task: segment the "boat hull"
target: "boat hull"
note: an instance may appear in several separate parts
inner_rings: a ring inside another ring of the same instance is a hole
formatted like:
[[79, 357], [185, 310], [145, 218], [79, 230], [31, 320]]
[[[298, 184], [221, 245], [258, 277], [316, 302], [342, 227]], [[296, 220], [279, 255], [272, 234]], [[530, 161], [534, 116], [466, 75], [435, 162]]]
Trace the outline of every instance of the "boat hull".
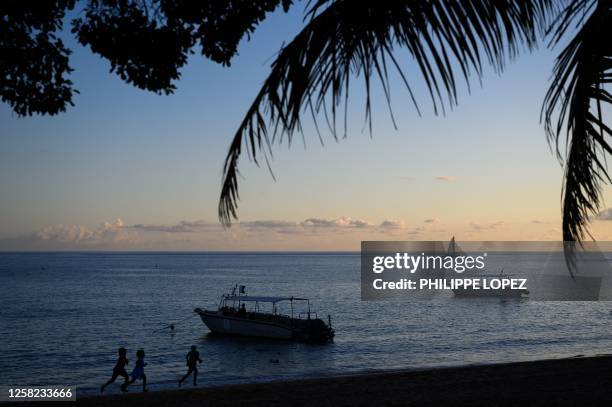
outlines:
[[224, 315], [217, 312], [209, 311], [200, 311], [199, 314], [205, 325], [209, 328], [211, 332], [218, 334], [236, 335], [288, 340], [293, 339], [294, 335], [293, 331], [289, 327], [270, 322], [251, 320], [243, 318]]

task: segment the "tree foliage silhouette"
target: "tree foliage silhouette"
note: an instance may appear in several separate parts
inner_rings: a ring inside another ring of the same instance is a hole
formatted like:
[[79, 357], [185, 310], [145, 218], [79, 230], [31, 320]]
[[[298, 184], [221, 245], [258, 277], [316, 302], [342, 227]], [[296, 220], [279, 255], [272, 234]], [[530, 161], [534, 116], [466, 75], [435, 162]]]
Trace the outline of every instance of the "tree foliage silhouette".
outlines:
[[72, 70], [69, 65], [70, 52], [56, 35], [62, 29], [68, 11], [77, 15], [71, 20], [71, 30], [81, 44], [110, 61], [111, 70], [127, 82], [139, 88], [159, 93], [170, 94], [175, 88], [174, 84], [180, 77], [180, 70], [197, 46], [203, 56], [228, 67], [231, 59], [236, 54], [239, 41], [254, 30], [267, 14], [281, 5], [287, 11], [292, 0], [224, 1], [154, 0], [92, 0], [80, 2], [73, 0], [9, 0], [0, 2], [0, 50], [2, 57], [0, 64], [0, 96], [18, 115], [45, 114], [57, 114], [73, 103], [72, 99], [75, 89], [68, 78]]
[[[307, 3], [304, 28], [280, 50], [271, 66], [271, 71], [235, 133], [225, 162], [218, 218], [228, 227], [237, 216], [239, 161], [244, 149], [254, 162], [269, 161], [273, 144], [291, 140], [302, 129], [303, 116], [324, 117], [334, 139], [346, 134], [346, 108], [349, 88], [357, 78], [366, 89], [365, 116], [371, 128], [370, 88], [376, 79], [381, 85], [389, 105], [389, 71], [398, 72], [418, 111], [419, 107], [410, 87], [417, 80], [425, 81], [436, 115], [457, 104], [457, 81], [482, 77], [485, 63], [498, 71], [523, 48], [530, 50], [547, 37], [549, 46], [556, 46], [570, 27], [577, 31], [559, 55], [541, 113], [549, 141], [557, 146], [557, 154], [566, 167], [563, 194], [563, 238], [567, 241], [582, 241], [588, 234], [589, 217], [599, 211], [602, 185], [610, 181], [605, 158], [612, 150], [610, 143], [612, 132], [602, 116], [612, 102], [609, 86], [612, 72], [612, 0], [465, 0], [443, 1], [417, 0], [378, 0], [370, 3], [345, 0], [312, 0]], [[57, 36], [69, 11], [77, 11], [70, 28], [80, 43], [111, 62], [111, 70], [129, 84], [157, 93], [171, 94], [189, 55], [199, 51], [204, 57], [228, 66], [242, 37], [251, 34], [268, 13], [280, 7], [287, 11], [292, 4], [292, 0], [224, 1], [153, 0], [25, 1], [8, 0], [0, 3], [3, 18], [0, 22], [0, 95], [18, 115], [57, 114], [74, 103], [68, 50]], [[408, 77], [405, 61], [396, 57], [396, 49], [408, 50], [422, 77]], [[338, 129], [336, 117], [344, 115], [343, 125]], [[564, 139], [566, 152], [559, 151]]]

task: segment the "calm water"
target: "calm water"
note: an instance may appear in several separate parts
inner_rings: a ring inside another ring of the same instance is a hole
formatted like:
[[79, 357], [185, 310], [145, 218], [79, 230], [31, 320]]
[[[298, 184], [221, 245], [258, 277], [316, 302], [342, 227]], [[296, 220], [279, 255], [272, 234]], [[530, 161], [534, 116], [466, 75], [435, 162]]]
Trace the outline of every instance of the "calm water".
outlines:
[[[184, 356], [192, 343], [198, 346], [204, 362], [200, 370], [200, 385], [209, 385], [343, 374], [368, 371], [511, 361], [612, 352], [612, 303], [467, 300], [440, 298], [434, 301], [396, 302], [360, 302], [359, 256], [355, 254], [109, 254], [5, 254], [0, 254], [0, 385], [78, 385], [80, 394], [95, 393], [111, 374], [118, 346], [125, 346], [129, 349], [130, 370], [135, 360], [134, 351], [142, 346], [146, 351], [147, 373], [151, 390], [173, 387], [184, 372]], [[313, 345], [257, 340], [212, 337], [193, 311], [194, 307], [215, 308], [220, 295], [236, 283], [245, 284], [251, 295], [295, 295], [311, 297], [320, 316], [332, 315], [336, 338], [333, 344]], [[176, 322], [175, 334], [171, 334], [163, 325]], [[110, 386], [107, 392], [117, 392], [117, 386]], [[526, 260], [517, 257], [516, 265]]]

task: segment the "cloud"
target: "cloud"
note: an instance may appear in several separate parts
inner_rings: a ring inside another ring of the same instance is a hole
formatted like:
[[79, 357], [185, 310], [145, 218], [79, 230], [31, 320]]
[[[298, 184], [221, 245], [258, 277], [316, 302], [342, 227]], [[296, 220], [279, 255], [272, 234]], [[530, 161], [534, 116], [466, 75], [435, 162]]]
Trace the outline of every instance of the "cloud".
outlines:
[[[122, 219], [118, 219], [113, 222], [104, 222], [93, 230], [81, 225], [63, 225], [63, 224], [48, 226], [35, 233], [34, 236], [39, 240], [65, 242], [82, 242], [95, 241], [108, 238], [117, 238], [129, 232], [138, 233], [188, 234], [203, 233], [207, 231], [217, 232], [222, 229], [219, 223], [201, 220], [191, 221], [184, 220], [173, 224], [126, 224]], [[321, 218], [308, 218], [301, 222], [278, 220], [260, 220], [237, 222], [233, 230], [262, 231], [268, 230], [285, 232], [289, 230], [324, 229], [334, 230], [339, 229], [366, 229], [375, 226], [368, 221], [345, 216], [331, 219]]]
[[299, 225], [299, 223], [295, 222], [276, 220], [258, 220], [254, 221], [241, 222], [238, 224], [242, 227], [256, 229], [275, 229], [280, 228], [295, 227]]
[[533, 224], [543, 224], [544, 222], [540, 220], [535, 219], [530, 222]]
[[442, 175], [440, 176], [436, 176], [435, 179], [441, 181], [451, 182], [455, 180], [456, 178], [457, 177], [446, 175]]
[[423, 224], [414, 228], [410, 229], [407, 233], [411, 235], [422, 235], [426, 234], [430, 236], [432, 234], [447, 233], [445, 229], [441, 228], [436, 225], [440, 222], [440, 218], [433, 217], [435, 218], [428, 218], [423, 220]]
[[92, 239], [93, 232], [80, 225], [69, 225], [57, 224], [59, 225], [48, 226], [35, 233], [34, 237], [40, 240], [47, 241], [72, 242], [86, 241]]
[[365, 230], [375, 227], [372, 223], [366, 220], [352, 218], [347, 216], [336, 218], [308, 218], [300, 222], [277, 220], [258, 220], [238, 223], [239, 227], [249, 231], [255, 231], [259, 232], [272, 231], [278, 233], [291, 233], [322, 232], [332, 232], [356, 230]]
[[219, 225], [201, 220], [197, 221], [181, 221], [176, 224], [171, 225], [155, 224], [136, 224], [128, 226], [128, 228], [150, 232], [179, 233], [194, 233], [200, 231], [204, 228], [211, 227], [215, 227]]
[[94, 229], [89, 229], [85, 226], [72, 224], [68, 225], [61, 224], [48, 226], [35, 233], [32, 237], [35, 240], [47, 242], [70, 243], [95, 244], [102, 242], [112, 242], [128, 240], [128, 234], [124, 232], [125, 224], [121, 217], [112, 222], [104, 222]]
[[485, 224], [481, 224], [480, 222], [472, 222], [470, 223], [470, 227], [474, 230], [479, 230], [477, 231], [486, 230], [495, 230], [499, 229], [504, 226], [504, 222], [503, 221], [499, 221], [497, 222]]
[[404, 220], [384, 220], [384, 221], [380, 223], [379, 228], [384, 230], [393, 229], [403, 229], [407, 227], [407, 226]]
[[596, 218], [598, 220], [608, 221], [612, 221], [612, 208], [609, 208], [599, 213]]
[[297, 222], [277, 220], [256, 220], [254, 221], [241, 222], [237, 224], [239, 227], [252, 232], [262, 232], [271, 231], [279, 233], [298, 233], [302, 229], [301, 224]]
[[369, 222], [364, 220], [358, 219], [353, 219], [349, 217], [343, 217], [335, 219], [309, 218], [300, 223], [300, 225], [310, 228], [314, 227], [315, 228], [367, 228], [373, 225]]
[[[394, 235], [408, 232], [409, 228], [404, 220], [385, 220], [380, 223], [373, 223], [367, 220], [343, 216], [336, 218], [310, 217], [301, 221], [274, 220], [253, 220], [234, 223], [233, 227], [226, 230], [218, 222], [201, 220], [182, 220], [175, 223], [128, 223], [120, 218], [113, 221], [104, 222], [94, 227], [74, 224], [62, 224], [46, 226], [34, 233], [0, 239], [0, 250], [234, 250], [276, 250], [289, 249], [294, 250], [325, 249], [331, 247], [357, 249], [359, 241], [370, 238], [382, 233]], [[424, 223], [423, 228], [430, 228], [434, 223]]]
[[447, 233], [445, 229], [437, 228], [433, 228], [432, 223], [428, 223], [422, 226], [419, 226], [407, 232], [408, 234], [413, 235], [421, 235], [426, 233], [428, 234], [432, 234]]

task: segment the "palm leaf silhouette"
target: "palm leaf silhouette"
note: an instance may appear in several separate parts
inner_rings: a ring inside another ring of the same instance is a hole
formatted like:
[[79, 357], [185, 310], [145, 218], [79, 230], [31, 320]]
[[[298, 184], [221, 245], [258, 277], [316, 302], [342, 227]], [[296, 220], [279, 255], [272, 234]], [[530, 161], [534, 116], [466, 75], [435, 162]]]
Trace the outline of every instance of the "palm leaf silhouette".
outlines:
[[[301, 32], [281, 50], [272, 65], [271, 71], [235, 134], [224, 164], [222, 189], [218, 210], [220, 221], [227, 226], [237, 217], [238, 195], [238, 163], [243, 148], [257, 165], [262, 158], [269, 165], [272, 144], [286, 138], [289, 143], [297, 130], [301, 130], [302, 115], [310, 113], [314, 119], [318, 113], [323, 112], [333, 137], [339, 138], [336, 123], [337, 113], [348, 97], [349, 86], [354, 77], [362, 77], [366, 92], [365, 114], [371, 130], [370, 88], [372, 79], [378, 79], [389, 102], [389, 69], [396, 69], [412, 96], [410, 82], [399, 60], [394, 56], [394, 48], [405, 48], [413, 58], [428, 88], [435, 114], [457, 103], [457, 76], [469, 82], [472, 73], [481, 78], [483, 58], [499, 72], [507, 59], [516, 55], [522, 45], [532, 48], [536, 42], [537, 34], [543, 31], [549, 22], [548, 18], [559, 8], [553, 0], [527, 1], [498, 0], [492, 1], [465, 0], [448, 2], [403, 0], [381, 0], [374, 2], [333, 1], [319, 0], [307, 12], [307, 23]], [[343, 131], [346, 137], [346, 111]]]
[[[563, 158], [558, 148], [564, 133], [566, 148], [565, 177], [563, 191], [563, 236], [567, 253], [573, 254], [575, 242], [580, 242], [589, 234], [587, 228], [590, 216], [599, 211], [602, 184], [611, 181], [605, 160], [605, 154], [612, 154], [612, 149], [608, 141], [612, 131], [604, 122], [602, 105], [612, 104], [612, 96], [606, 88], [612, 81], [612, 2], [582, 0], [571, 3], [561, 14], [554, 33], [553, 43], [557, 42], [572, 23], [576, 20], [581, 26], [575, 36], [563, 50], [556, 61], [552, 83], [546, 95], [542, 112], [549, 141], [556, 143], [558, 157]], [[573, 264], [573, 255], [565, 257]]]

